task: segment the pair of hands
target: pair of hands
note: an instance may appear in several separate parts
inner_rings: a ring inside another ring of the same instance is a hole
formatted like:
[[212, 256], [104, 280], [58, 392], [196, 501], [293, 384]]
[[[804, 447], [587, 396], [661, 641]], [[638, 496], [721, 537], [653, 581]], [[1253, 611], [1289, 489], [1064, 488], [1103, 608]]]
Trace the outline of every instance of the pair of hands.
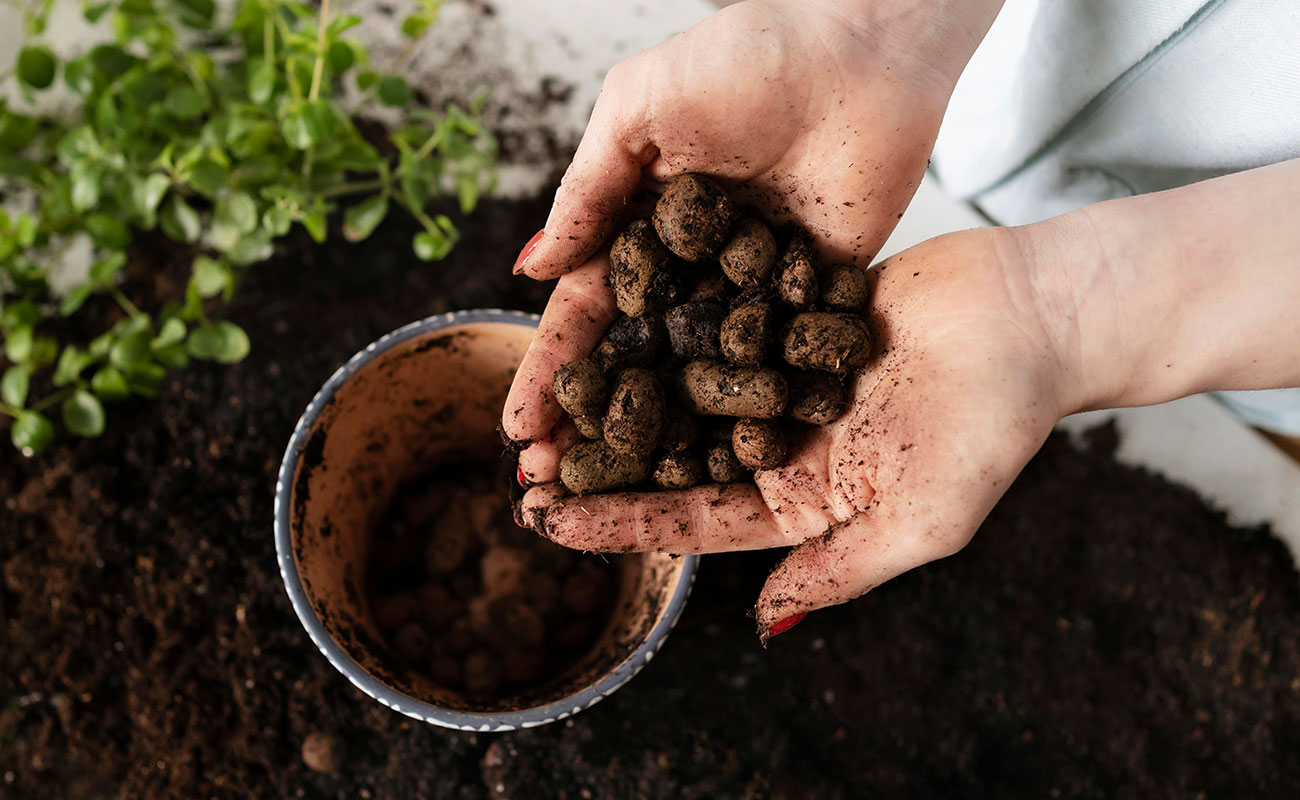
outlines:
[[[720, 12], [689, 31], [616, 66], [610, 73], [543, 232], [522, 252], [516, 271], [537, 279], [560, 278], [507, 401], [502, 425], [509, 438], [524, 443], [519, 468], [532, 485], [523, 502], [523, 519], [560, 544], [591, 551], [701, 553], [785, 546], [795, 547], [768, 579], [755, 608], [760, 636], [781, 632], [809, 611], [849, 600], [912, 568], [960, 550], [1062, 415], [1087, 407], [1161, 400], [1222, 381], [1205, 356], [1189, 358], [1175, 378], [1144, 382], [1131, 377], [1159, 347], [1138, 348], [1131, 360], [1108, 354], [1119, 323], [1157, 325], [1159, 316], [1138, 316], [1118, 298], [1145, 279], [1138, 266], [1108, 257], [1127, 235], [1146, 236], [1131, 210], [1078, 214], [1028, 228], [977, 230], [941, 237], [899, 254], [873, 269], [871, 324], [876, 335], [876, 357], [854, 383], [849, 413], [797, 442], [786, 467], [757, 472], [753, 484], [702, 487], [676, 492], [566, 497], [557, 482], [559, 457], [579, 438], [550, 391], [555, 369], [589, 353], [616, 315], [603, 245], [636, 189], [685, 172], [704, 172], [743, 186], [744, 198], [776, 220], [793, 219], [812, 234], [824, 261], [869, 261], [884, 242], [922, 177], [952, 86], [1001, 4], [782, 2], [751, 0]], [[1178, 260], [1182, 245], [1149, 246], [1149, 261]], [[1169, 304], [1168, 290], [1148, 286], [1152, 304]], [[1300, 185], [1294, 169], [1280, 181], [1288, 191]], [[1277, 384], [1275, 371], [1244, 384]]]

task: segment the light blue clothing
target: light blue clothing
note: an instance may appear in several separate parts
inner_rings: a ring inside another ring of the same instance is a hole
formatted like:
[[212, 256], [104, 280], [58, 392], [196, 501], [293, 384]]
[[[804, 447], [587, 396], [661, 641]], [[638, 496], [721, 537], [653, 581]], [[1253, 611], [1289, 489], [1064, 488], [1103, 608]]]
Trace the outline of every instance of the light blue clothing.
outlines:
[[[999, 223], [1024, 225], [1098, 201], [1167, 189], [1220, 175], [1300, 157], [1300, 0], [1010, 0], [958, 84], [935, 149], [934, 168], [948, 191], [975, 204]], [[1284, 433], [1300, 434], [1300, 388], [1260, 392], [1223, 393], [1219, 399], [1249, 422]]]

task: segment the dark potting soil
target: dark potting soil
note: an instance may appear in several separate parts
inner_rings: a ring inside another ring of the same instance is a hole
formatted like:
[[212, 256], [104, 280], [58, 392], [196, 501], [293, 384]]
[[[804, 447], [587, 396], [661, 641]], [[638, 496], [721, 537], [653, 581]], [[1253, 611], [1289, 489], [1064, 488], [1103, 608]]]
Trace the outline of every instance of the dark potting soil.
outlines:
[[389, 647], [390, 671], [410, 670], [486, 708], [510, 706], [520, 694], [561, 676], [588, 654], [610, 619], [620, 586], [619, 572], [608, 557], [566, 549], [515, 523], [511, 506], [515, 468], [513, 458], [447, 463], [402, 486], [371, 540], [367, 584], [371, 612]]
[[[908, 574], [850, 605], [817, 613], [762, 651], [746, 613], [777, 553], [705, 558], [689, 609], [663, 651], [625, 688], [587, 712], [550, 726], [500, 736], [451, 732], [412, 721], [364, 697], [319, 655], [292, 613], [276, 567], [271, 530], [272, 487], [281, 453], [298, 414], [339, 361], [392, 327], [438, 310], [487, 305], [539, 309], [548, 288], [508, 277], [515, 251], [543, 222], [547, 204], [492, 202], [465, 225], [465, 240], [444, 264], [420, 265], [406, 254], [412, 229], [393, 221], [365, 245], [287, 246], [274, 262], [252, 268], [231, 313], [252, 334], [253, 354], [235, 368], [199, 365], [172, 379], [160, 401], [113, 407], [109, 431], [98, 441], [63, 442], [35, 461], [0, 455], [0, 565], [0, 796], [7, 798], [111, 797], [568, 798], [887, 797], [1279, 797], [1300, 786], [1300, 584], [1284, 546], [1262, 529], [1234, 529], [1190, 492], [1115, 462], [1107, 430], [1081, 450], [1053, 436], [963, 554]], [[153, 245], [151, 272], [135, 271], [135, 285], [177, 286], [189, 259]]]

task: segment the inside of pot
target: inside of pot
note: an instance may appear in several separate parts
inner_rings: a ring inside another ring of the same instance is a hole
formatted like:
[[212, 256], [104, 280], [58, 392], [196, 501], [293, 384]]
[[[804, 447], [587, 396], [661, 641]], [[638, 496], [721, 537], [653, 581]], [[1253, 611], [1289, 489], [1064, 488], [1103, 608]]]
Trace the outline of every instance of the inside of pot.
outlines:
[[592, 647], [574, 666], [544, 683], [504, 695], [486, 705], [435, 683], [426, 671], [407, 667], [394, 657], [370, 610], [365, 580], [373, 532], [388, 509], [399, 486], [438, 465], [498, 457], [502, 447], [496, 427], [513, 375], [532, 337], [533, 327], [503, 322], [481, 322], [433, 330], [389, 348], [349, 376], [324, 407], [307, 436], [291, 488], [290, 513], [293, 554], [307, 598], [328, 633], [362, 669], [401, 694], [439, 706], [465, 711], [505, 711], [540, 705], [568, 696], [611, 672], [630, 656], [665, 612], [681, 572], [681, 562], [664, 555], [619, 555], [620, 586], [609, 622]]

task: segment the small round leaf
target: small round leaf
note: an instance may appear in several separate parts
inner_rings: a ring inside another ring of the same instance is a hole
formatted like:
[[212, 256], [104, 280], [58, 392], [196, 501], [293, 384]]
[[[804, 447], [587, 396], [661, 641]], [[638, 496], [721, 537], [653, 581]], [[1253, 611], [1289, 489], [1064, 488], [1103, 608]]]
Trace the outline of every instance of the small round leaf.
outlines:
[[57, 66], [57, 62], [53, 53], [48, 47], [41, 45], [24, 47], [20, 52], [17, 63], [17, 74], [20, 81], [28, 87], [39, 90], [48, 88], [53, 82]]
[[159, 218], [160, 226], [164, 233], [173, 240], [186, 243], [192, 243], [198, 241], [202, 231], [200, 217], [196, 211], [177, 195], [173, 195], [163, 208]]
[[103, 433], [105, 426], [105, 413], [100, 400], [92, 393], [83, 389], [77, 389], [62, 405], [62, 418], [66, 428], [76, 435], [89, 438], [97, 437]]
[[23, 411], [16, 418], [11, 428], [11, 443], [26, 456], [30, 456], [44, 449], [53, 439], [54, 431], [52, 423], [39, 413], [31, 411]]
[[11, 407], [20, 408], [25, 404], [29, 388], [30, 380], [26, 369], [19, 365], [11, 365], [0, 377], [0, 400]]
[[363, 240], [369, 236], [383, 219], [388, 211], [388, 199], [382, 195], [376, 195], [361, 202], [345, 210], [343, 232], [346, 239], [354, 242]]
[[234, 323], [224, 321], [204, 324], [191, 331], [187, 344], [190, 355], [196, 358], [215, 361], [226, 364], [236, 363], [244, 358], [250, 350], [250, 344], [247, 334]]
[[407, 81], [402, 76], [390, 75], [380, 79], [377, 86], [378, 96], [383, 104], [392, 107], [402, 107], [408, 105], [413, 97], [413, 93]]
[[126, 379], [121, 371], [111, 366], [106, 366], [96, 371], [92, 379], [91, 384], [92, 389], [96, 395], [104, 400], [111, 401], [119, 400], [129, 396], [130, 390]]

